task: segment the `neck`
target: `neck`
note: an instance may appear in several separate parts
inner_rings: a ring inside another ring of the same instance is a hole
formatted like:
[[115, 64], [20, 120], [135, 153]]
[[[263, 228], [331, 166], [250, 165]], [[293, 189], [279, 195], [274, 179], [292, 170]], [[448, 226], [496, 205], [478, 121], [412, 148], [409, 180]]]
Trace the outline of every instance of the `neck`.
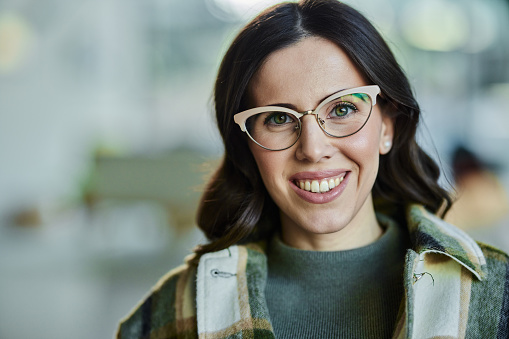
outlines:
[[382, 236], [383, 230], [377, 221], [371, 197], [369, 197], [363, 205], [346, 225], [342, 227], [338, 226], [339, 230], [329, 233], [315, 233], [307, 231], [304, 227], [289, 227], [289, 224], [293, 222], [282, 216], [281, 225], [282, 223], [281, 237], [282, 241], [288, 246], [304, 250], [321, 251], [342, 251], [362, 247], [372, 243]]

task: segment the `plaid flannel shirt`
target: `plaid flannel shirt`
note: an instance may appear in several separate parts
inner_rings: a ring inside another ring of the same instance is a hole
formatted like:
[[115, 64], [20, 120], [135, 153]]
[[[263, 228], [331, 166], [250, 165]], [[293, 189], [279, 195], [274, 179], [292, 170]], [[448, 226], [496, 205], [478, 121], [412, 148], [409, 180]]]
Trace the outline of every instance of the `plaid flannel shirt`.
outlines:
[[[508, 256], [503, 252], [487, 245], [478, 244], [463, 232], [426, 211], [422, 206], [409, 206], [407, 219], [412, 248], [407, 251], [405, 262], [404, 281], [405, 293], [392, 338], [509, 338], [509, 273]], [[171, 271], [161, 279], [148, 296], [121, 322], [117, 334], [117, 339], [210, 338], [275, 338], [271, 324], [264, 293], [267, 276], [267, 260], [264, 251], [264, 243], [255, 243], [242, 246], [233, 246], [227, 249], [202, 256], [197, 266], [188, 264]]]

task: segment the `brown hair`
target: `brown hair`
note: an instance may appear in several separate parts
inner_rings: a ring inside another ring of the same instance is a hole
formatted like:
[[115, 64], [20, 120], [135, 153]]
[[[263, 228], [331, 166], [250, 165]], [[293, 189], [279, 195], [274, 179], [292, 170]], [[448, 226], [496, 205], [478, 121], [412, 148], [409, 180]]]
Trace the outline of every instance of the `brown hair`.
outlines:
[[404, 209], [410, 203], [419, 203], [435, 214], [443, 207], [443, 216], [451, 206], [451, 200], [447, 192], [438, 183], [440, 170], [436, 163], [416, 144], [415, 135], [420, 115], [420, 109], [413, 95], [409, 82], [382, 37], [368, 20], [356, 10], [335, 0], [304, 0], [298, 3], [283, 3], [270, 8], [263, 12], [241, 30], [226, 53], [219, 69], [214, 92], [217, 124], [225, 146], [224, 159], [211, 179], [200, 203], [197, 218], [198, 225], [211, 242], [196, 249], [197, 254], [220, 250], [237, 243], [267, 237], [278, 225], [278, 209], [266, 191], [244, 134], [233, 121], [233, 114], [247, 109], [246, 90], [251, 79], [267, 57], [275, 51], [291, 45], [308, 36], [322, 37], [335, 43], [346, 52], [358, 69], [370, 83], [377, 84], [381, 89], [382, 104], [394, 119], [395, 137], [391, 153], [381, 156], [378, 175], [372, 190], [376, 210], [389, 205], [393, 217], [400, 219], [405, 215]]

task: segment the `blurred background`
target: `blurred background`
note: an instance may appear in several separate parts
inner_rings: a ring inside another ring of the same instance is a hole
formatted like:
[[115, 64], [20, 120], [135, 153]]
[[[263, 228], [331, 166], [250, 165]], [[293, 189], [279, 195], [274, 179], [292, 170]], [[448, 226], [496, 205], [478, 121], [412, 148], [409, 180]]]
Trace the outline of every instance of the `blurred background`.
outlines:
[[[211, 96], [214, 77], [222, 55], [240, 27], [261, 9], [278, 1], [231, 0], [0, 0], [0, 339], [51, 338], [112, 338], [118, 323], [162, 275], [177, 265], [204, 238], [193, 223], [196, 204], [206, 179], [222, 154], [222, 146], [212, 118]], [[444, 168], [443, 184], [455, 190], [459, 202], [448, 218], [479, 239], [509, 250], [508, 214], [509, 158], [509, 0], [355, 0], [345, 1], [364, 13], [381, 30], [410, 79], [423, 110], [424, 121], [419, 132], [419, 140]]]

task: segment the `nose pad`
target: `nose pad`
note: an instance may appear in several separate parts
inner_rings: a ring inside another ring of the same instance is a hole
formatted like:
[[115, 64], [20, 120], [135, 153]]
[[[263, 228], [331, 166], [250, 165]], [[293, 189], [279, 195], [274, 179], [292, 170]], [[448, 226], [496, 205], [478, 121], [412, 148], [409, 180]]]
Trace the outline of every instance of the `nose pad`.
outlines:
[[[297, 131], [300, 127], [301, 130], [301, 136], [303, 132], [304, 118], [305, 116], [309, 115], [311, 119], [311, 115], [314, 121], [315, 120], [321, 132], [326, 135], [325, 128], [325, 120], [324, 120], [317, 114], [313, 113], [313, 111], [309, 111], [304, 113], [306, 114], [300, 118], [301, 121], [300, 126], [296, 126]], [[311, 128], [311, 126], [315, 124], [314, 123], [310, 121], [305, 125], [308, 125], [307, 129]]]
[[319, 126], [323, 129], [324, 129], [325, 121], [321, 118], [320, 117], [317, 113], [312, 110], [311, 110], [301, 113], [304, 115], [299, 119], [301, 119], [301, 123], [302, 123], [304, 116], [309, 115], [313, 115]]
[[[308, 116], [307, 120], [308, 120], [306, 124], [308, 130], [309, 128], [314, 129], [315, 125], [314, 127], [316, 121], [317, 122], [319, 126], [324, 124], [324, 121], [317, 116], [318, 115], [308, 113], [300, 118], [301, 120], [301, 129], [303, 129], [304, 123], [304, 119], [307, 115]], [[310, 111], [308, 112], [313, 112], [311, 111]], [[313, 120], [315, 121], [314, 123]]]

